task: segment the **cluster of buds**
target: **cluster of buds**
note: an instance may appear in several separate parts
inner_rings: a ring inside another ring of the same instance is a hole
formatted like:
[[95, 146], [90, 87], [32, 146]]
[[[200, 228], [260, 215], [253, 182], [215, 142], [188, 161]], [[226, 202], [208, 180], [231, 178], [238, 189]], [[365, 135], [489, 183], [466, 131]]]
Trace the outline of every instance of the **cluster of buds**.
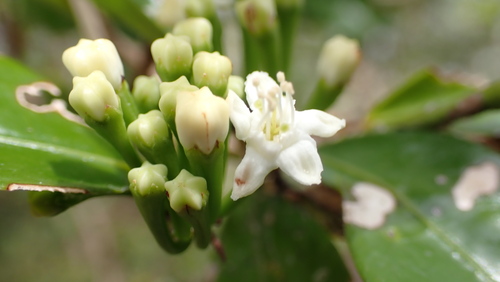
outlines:
[[[106, 39], [91, 40], [83, 39], [75, 46], [65, 50], [62, 61], [74, 77], [74, 87], [69, 96], [69, 103], [81, 117], [120, 152], [131, 168], [129, 175], [130, 189], [142, 214], [160, 245], [169, 252], [176, 253], [185, 249], [193, 238], [199, 247], [206, 247], [211, 239], [210, 227], [219, 216], [227, 150], [226, 142], [229, 130], [229, 107], [224, 98], [231, 92], [243, 93], [242, 79], [232, 75], [232, 64], [228, 58], [213, 50], [211, 23], [204, 18], [190, 18], [177, 23], [166, 36], [153, 42], [151, 50], [158, 75], [136, 77], [131, 90], [124, 78], [123, 65], [114, 44]], [[167, 223], [164, 216], [165, 212], [169, 214]]]
[[[222, 201], [230, 198], [234, 200], [250, 195], [264, 183], [264, 179], [270, 171], [279, 168], [300, 184], [309, 185], [320, 183], [323, 168], [313, 136], [330, 137], [345, 126], [345, 121], [322, 111], [332, 103], [349, 80], [359, 61], [359, 48], [355, 41], [342, 37], [335, 37], [325, 44], [318, 64], [319, 80], [308, 107], [315, 110], [296, 111], [293, 86], [280, 70], [288, 66], [295, 15], [304, 2], [300, 0], [242, 0], [235, 5], [244, 33], [247, 69], [256, 63], [267, 71], [249, 72], [246, 81], [241, 77], [232, 75], [233, 67], [228, 57], [221, 55], [220, 34], [211, 0], [188, 4], [189, 14], [204, 16], [184, 19], [173, 24], [170, 33], [152, 43], [151, 52], [156, 70], [154, 76], [137, 76], [131, 89], [124, 77], [124, 68], [115, 46], [107, 39], [90, 40], [84, 39], [63, 53], [63, 62], [74, 77], [69, 102], [86, 123], [109, 142], [123, 157], [131, 169], [129, 173], [130, 190], [140, 211], [159, 244], [170, 253], [183, 252], [193, 240], [203, 249], [211, 240], [211, 226], [223, 214]], [[246, 143], [246, 153], [236, 169], [232, 194], [221, 195], [228, 152], [227, 144], [230, 121], [234, 126], [236, 138]], [[277, 82], [270, 76], [276, 74]], [[252, 46], [260, 48], [257, 53]]]

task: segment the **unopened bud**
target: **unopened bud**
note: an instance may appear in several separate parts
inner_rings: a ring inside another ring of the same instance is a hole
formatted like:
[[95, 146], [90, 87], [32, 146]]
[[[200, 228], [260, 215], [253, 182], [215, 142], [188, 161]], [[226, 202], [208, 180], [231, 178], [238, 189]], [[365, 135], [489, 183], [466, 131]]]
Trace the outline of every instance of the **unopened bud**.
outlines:
[[208, 18], [212, 17], [215, 13], [215, 8], [214, 4], [212, 0], [187, 0], [186, 12], [189, 17], [199, 17]]
[[129, 171], [128, 176], [129, 181], [131, 190], [133, 194], [141, 196], [146, 196], [150, 194], [157, 193], [157, 190], [164, 186], [166, 181], [166, 177], [168, 170], [166, 166], [162, 164], [153, 165], [145, 161], [141, 167], [135, 168]]
[[206, 52], [200, 52], [194, 57], [193, 68], [193, 76], [194, 84], [199, 87], [207, 86], [218, 96], [224, 96], [226, 91], [229, 78], [232, 72], [232, 63], [228, 57], [221, 55], [217, 52], [210, 53]]
[[195, 91], [199, 89], [195, 86], [190, 84], [186, 77], [183, 76], [175, 81], [171, 82], [164, 82], [160, 84], [160, 91], [161, 97], [159, 103], [159, 107], [169, 125], [175, 130], [175, 117], [177, 101], [177, 94], [183, 91]]
[[132, 93], [134, 100], [138, 106], [140, 110], [140, 112], [145, 113], [149, 111], [154, 109], [158, 109], [158, 104], [160, 97], [159, 85], [160, 83], [159, 79], [155, 76], [146, 76], [142, 75], [137, 77], [134, 81]]
[[[173, 27], [176, 23], [186, 18], [186, 5], [185, 0], [170, 0], [166, 1], [158, 1], [161, 2], [159, 6], [155, 5], [151, 6], [155, 9], [150, 11], [150, 14], [152, 14], [156, 20], [161, 26], [169, 29]], [[149, 1], [152, 2], [159, 2], [157, 1]]]
[[332, 88], [340, 86], [347, 83], [358, 64], [360, 60], [360, 54], [359, 45], [357, 41], [348, 38], [344, 36], [339, 35], [328, 40], [323, 46], [318, 62], [317, 67], [320, 79], [323, 79], [327, 87]]
[[106, 39], [88, 40], [90, 39], [80, 39], [77, 45], [69, 48], [64, 51], [62, 58], [64, 64], [69, 71], [74, 76], [80, 76], [82, 77], [90, 75], [94, 71], [98, 70], [103, 72], [105, 76], [115, 89], [120, 89], [122, 80], [124, 73], [123, 65], [116, 49], [116, 48], [112, 42]]
[[276, 13], [277, 15], [275, 4], [273, 0], [244, 0], [236, 3], [236, 13], [238, 18], [240, 22], [251, 35], [259, 36], [268, 33], [274, 30], [277, 26]]
[[212, 37], [213, 35], [213, 29], [211, 24], [206, 18], [189, 18], [180, 22], [176, 24], [173, 30], [173, 35], [180, 35], [189, 37], [193, 52], [195, 54], [200, 51], [206, 51], [211, 52], [213, 49]]
[[153, 42], [151, 46], [151, 51], [156, 67], [158, 73], [163, 81], [172, 81], [184, 75], [189, 76], [191, 72], [191, 66], [193, 59], [193, 51], [190, 44], [187, 39], [180, 36], [175, 36], [171, 34], [167, 34], [164, 38], [158, 39]]
[[229, 127], [229, 108], [225, 100], [220, 97], [213, 95], [209, 88], [204, 87], [197, 91], [180, 93], [177, 98], [177, 102], [175, 120], [178, 136], [181, 143], [185, 150], [196, 149], [207, 155], [211, 153], [213, 149], [225, 140], [227, 136]]
[[106, 116], [105, 112], [108, 107], [119, 108], [119, 101], [111, 83], [106, 78], [103, 72], [99, 71], [95, 71], [86, 77], [73, 77], [73, 89], [69, 95], [69, 103], [77, 112], [82, 118], [89, 117], [96, 121], [101, 122], [105, 120]]
[[138, 118], [128, 126], [127, 133], [132, 143], [136, 145], [139, 149], [141, 151], [150, 149], [156, 146], [160, 143], [165, 142], [171, 138], [169, 129], [167, 125], [161, 112], [157, 110], [153, 110], [145, 114], [140, 114]]
[[188, 208], [199, 211], [206, 206], [209, 194], [206, 181], [203, 177], [194, 176], [186, 170], [183, 169], [176, 178], [164, 184], [165, 190], [168, 192], [171, 208], [175, 211], [179, 213]]

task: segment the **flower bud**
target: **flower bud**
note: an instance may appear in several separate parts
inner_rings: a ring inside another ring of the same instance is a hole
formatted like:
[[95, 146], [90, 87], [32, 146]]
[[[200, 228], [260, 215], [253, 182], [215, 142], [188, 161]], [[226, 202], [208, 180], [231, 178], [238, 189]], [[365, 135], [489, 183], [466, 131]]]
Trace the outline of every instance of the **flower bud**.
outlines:
[[159, 107], [170, 127], [175, 130], [175, 116], [177, 100], [177, 94], [182, 91], [195, 91], [199, 89], [195, 86], [190, 84], [186, 77], [183, 76], [175, 81], [171, 82], [164, 82], [160, 84], [160, 91], [161, 97], [159, 103]]
[[161, 112], [157, 110], [153, 110], [145, 114], [140, 114], [138, 118], [128, 126], [127, 133], [132, 143], [136, 145], [139, 149], [139, 150], [152, 148], [153, 147], [160, 143], [170, 139], [171, 138], [169, 129], [167, 125]]
[[206, 206], [209, 194], [206, 181], [203, 177], [194, 176], [186, 170], [183, 169], [176, 178], [164, 184], [165, 189], [168, 193], [171, 208], [178, 213], [180, 213], [187, 208], [199, 211]]
[[[185, 0], [169, 0], [167, 1], [159, 1], [161, 5], [152, 5], [152, 9], [150, 13], [151, 15], [152, 13], [157, 23], [163, 27], [170, 29], [178, 22], [186, 18], [186, 5]], [[152, 2], [159, 2], [157, 1], [149, 1]]]
[[164, 186], [166, 181], [166, 177], [168, 170], [166, 166], [162, 164], [153, 165], [145, 161], [142, 166], [138, 168], [135, 168], [129, 171], [128, 176], [129, 181], [131, 190], [134, 195], [147, 196], [148, 194], [155, 193], [158, 188]]
[[173, 30], [173, 35], [181, 35], [189, 37], [193, 52], [195, 54], [200, 51], [206, 51], [211, 52], [213, 49], [213, 45], [212, 41], [213, 31], [211, 23], [207, 19], [203, 18], [189, 18], [176, 24]]
[[159, 88], [160, 80], [155, 76], [146, 76], [142, 75], [137, 77], [134, 81], [132, 93], [135, 103], [139, 106], [140, 112], [145, 113], [149, 111], [154, 109], [158, 109], [158, 104], [160, 97], [160, 92]]
[[232, 74], [229, 78], [227, 88], [228, 86], [228, 90], [231, 90], [236, 93], [239, 97], [243, 99], [245, 95], [244, 90], [244, 82], [245, 82], [243, 78], [239, 76], [233, 75]]
[[277, 15], [275, 4], [273, 0], [244, 0], [236, 3], [236, 13], [238, 18], [240, 22], [251, 35], [259, 36], [268, 33], [274, 30], [277, 26], [276, 13]]
[[212, 0], [187, 0], [186, 12], [189, 17], [199, 17], [208, 18], [212, 17], [215, 13], [215, 8], [214, 4]]
[[111, 83], [106, 78], [103, 72], [99, 71], [95, 71], [86, 77], [73, 77], [73, 89], [69, 95], [69, 103], [77, 112], [82, 118], [89, 117], [96, 121], [101, 122], [105, 120], [106, 116], [105, 112], [108, 107], [119, 108], [119, 101]]
[[226, 139], [229, 127], [229, 109], [225, 100], [212, 94], [208, 87], [204, 87], [197, 91], [180, 93], [177, 98], [175, 121], [178, 135], [180, 142], [186, 151], [195, 148], [205, 154], [210, 154], [215, 147]]
[[103, 72], [105, 76], [115, 89], [120, 89], [122, 80], [124, 73], [123, 65], [116, 49], [116, 48], [112, 42], [106, 39], [98, 39], [93, 41], [88, 39], [80, 39], [77, 45], [69, 48], [64, 51], [62, 58], [64, 64], [69, 71], [74, 76], [80, 76], [82, 77], [90, 75], [94, 71], [98, 70]]
[[169, 33], [165, 37], [154, 41], [151, 46], [151, 51], [156, 67], [158, 73], [163, 81], [172, 81], [184, 75], [189, 76], [191, 72], [191, 66], [193, 59], [193, 50], [187, 38], [183, 38], [182, 36], [176, 36]]
[[194, 57], [193, 68], [193, 76], [194, 84], [199, 87], [207, 86], [218, 96], [224, 96], [226, 91], [229, 78], [232, 72], [232, 63], [228, 57], [221, 55], [217, 52], [210, 53], [206, 52], [200, 52]]
[[317, 68], [320, 78], [323, 79], [327, 87], [332, 88], [340, 86], [346, 83], [349, 79], [360, 61], [360, 51], [358, 41], [339, 35], [330, 39], [324, 44], [318, 61]]

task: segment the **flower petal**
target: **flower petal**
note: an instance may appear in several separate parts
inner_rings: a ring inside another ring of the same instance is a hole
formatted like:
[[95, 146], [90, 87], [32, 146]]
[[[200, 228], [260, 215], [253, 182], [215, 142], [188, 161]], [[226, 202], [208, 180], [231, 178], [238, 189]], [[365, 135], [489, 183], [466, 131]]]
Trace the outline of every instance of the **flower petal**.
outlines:
[[282, 151], [277, 160], [277, 164], [281, 170], [282, 170], [291, 177], [298, 182], [305, 185], [319, 184], [321, 181], [321, 173], [323, 169], [322, 163], [317, 150], [315, 141], [309, 136], [304, 134], [299, 141]]
[[277, 168], [275, 162], [270, 161], [262, 156], [250, 146], [247, 146], [245, 155], [243, 159], [236, 169], [231, 198], [235, 200], [249, 195], [256, 191], [263, 183], [265, 178], [270, 171]]
[[248, 138], [251, 128], [251, 124], [252, 120], [250, 111], [244, 102], [237, 94], [230, 90], [226, 99], [230, 109], [230, 119], [236, 130], [236, 137], [240, 140], [245, 140]]
[[[249, 106], [253, 111], [258, 110], [255, 104], [258, 99], [259, 101], [259, 92], [267, 94], [270, 90], [279, 86], [274, 80], [274, 79], [270, 77], [268, 73], [260, 71], [255, 71], [247, 76], [245, 83], [245, 88], [246, 98]], [[256, 81], [258, 84], [258, 89], [254, 84]]]
[[333, 136], [336, 132], [345, 127], [346, 123], [344, 119], [340, 119], [334, 116], [322, 111], [316, 110], [307, 110], [305, 111], [297, 111], [295, 114], [295, 119], [296, 123], [295, 125], [297, 129], [306, 133], [309, 135], [313, 135], [321, 137], [328, 137]]

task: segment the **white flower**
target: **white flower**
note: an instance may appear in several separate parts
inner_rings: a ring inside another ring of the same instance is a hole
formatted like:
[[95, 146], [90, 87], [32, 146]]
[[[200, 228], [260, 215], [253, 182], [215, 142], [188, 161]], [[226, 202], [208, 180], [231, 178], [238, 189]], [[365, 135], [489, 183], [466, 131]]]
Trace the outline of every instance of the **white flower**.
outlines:
[[236, 138], [247, 142], [246, 153], [236, 170], [231, 199], [236, 200], [252, 193], [262, 185], [267, 174], [278, 167], [298, 182], [305, 185], [319, 184], [321, 181], [322, 163], [316, 147], [316, 143], [310, 135], [328, 137], [333, 135], [345, 126], [345, 120], [336, 117], [318, 110], [295, 111], [295, 100], [291, 97], [294, 93], [292, 84], [286, 80], [283, 73], [278, 73], [279, 86], [266, 72], [254, 72], [247, 77], [245, 84], [246, 97], [251, 110], [244, 103], [234, 92], [230, 91], [227, 98], [230, 109], [230, 118], [236, 130]]

